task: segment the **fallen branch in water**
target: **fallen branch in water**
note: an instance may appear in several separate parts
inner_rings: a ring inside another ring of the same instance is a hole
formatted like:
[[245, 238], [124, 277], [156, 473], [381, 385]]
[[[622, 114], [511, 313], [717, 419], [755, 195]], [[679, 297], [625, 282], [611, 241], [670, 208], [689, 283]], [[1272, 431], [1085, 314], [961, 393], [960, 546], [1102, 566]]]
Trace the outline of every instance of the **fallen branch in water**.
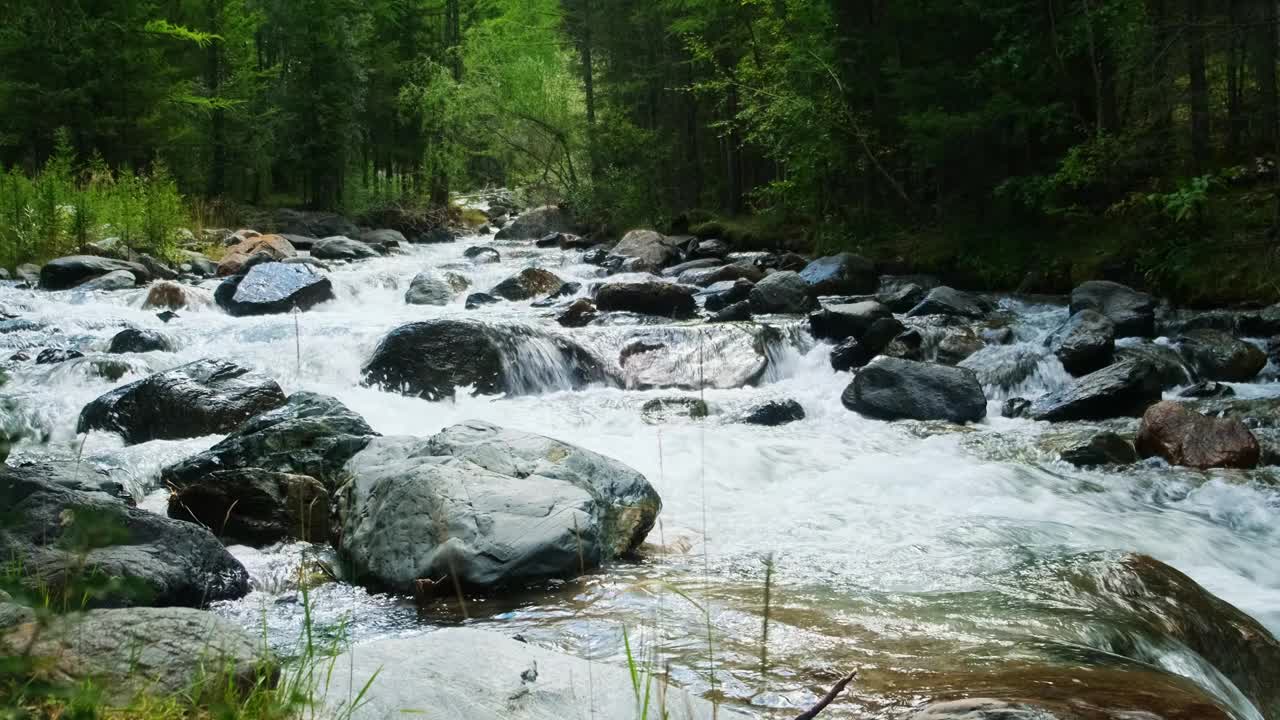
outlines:
[[831, 689], [818, 703], [808, 710], [795, 718], [795, 720], [811, 720], [816, 717], [819, 713], [832, 703], [835, 699], [857, 675], [857, 670], [854, 670], [837, 682]]

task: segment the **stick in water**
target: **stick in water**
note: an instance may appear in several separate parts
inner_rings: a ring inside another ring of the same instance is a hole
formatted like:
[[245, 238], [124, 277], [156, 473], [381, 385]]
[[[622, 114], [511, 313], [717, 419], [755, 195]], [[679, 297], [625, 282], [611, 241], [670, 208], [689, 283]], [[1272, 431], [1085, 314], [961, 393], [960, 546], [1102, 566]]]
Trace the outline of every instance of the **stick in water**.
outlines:
[[795, 718], [795, 720], [811, 720], [835, 700], [835, 699], [857, 675], [857, 671], [855, 669], [835, 684], [831, 689], [818, 703], [808, 710]]

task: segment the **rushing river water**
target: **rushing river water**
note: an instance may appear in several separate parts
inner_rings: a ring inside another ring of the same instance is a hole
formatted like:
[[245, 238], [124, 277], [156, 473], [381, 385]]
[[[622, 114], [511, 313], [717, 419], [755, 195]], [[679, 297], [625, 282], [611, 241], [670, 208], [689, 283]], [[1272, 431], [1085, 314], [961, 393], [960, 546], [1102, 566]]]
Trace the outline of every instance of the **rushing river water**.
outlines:
[[[889, 717], [925, 701], [953, 673], [1030, 661], [1053, 663], [1066, 652], [1118, 653], [1198, 682], [1240, 717], [1261, 717], [1229, 682], [1192, 652], [1146, 635], [1122, 653], [1114, 647], [1114, 631], [1127, 621], [1120, 612], [1071, 594], [1059, 577], [1091, 553], [1142, 552], [1168, 563], [1280, 633], [1280, 491], [1267, 472], [1197, 472], [1144, 463], [1122, 470], [1083, 470], [1063, 463], [1036, 443], [1049, 425], [999, 417], [1002, 398], [1041, 393], [1069, 379], [1040, 340], [1068, 315], [1065, 306], [1002, 299], [1018, 341], [983, 351], [968, 362], [981, 372], [1020, 362], [1031, 369], [1009, 387], [988, 386], [989, 420], [968, 428], [874, 421], [848, 411], [839, 400], [850, 376], [830, 369], [829, 346], [812, 343], [799, 318], [764, 318], [774, 331], [615, 317], [586, 328], [566, 331], [553, 321], [557, 310], [510, 302], [465, 310], [462, 292], [446, 308], [404, 304], [409, 280], [422, 269], [458, 272], [482, 292], [525, 267], [540, 266], [588, 286], [599, 274], [576, 253], [472, 236], [453, 244], [405, 247], [403, 254], [332, 268], [336, 300], [299, 315], [233, 318], [213, 307], [185, 310], [169, 325], [141, 307], [146, 291], [45, 293], [0, 286], [0, 304], [34, 325], [8, 325], [0, 336], [0, 354], [52, 346], [87, 346], [103, 353], [111, 337], [126, 325], [161, 330], [177, 340], [178, 352], [127, 356], [134, 371], [114, 382], [94, 374], [92, 359], [11, 367], [5, 420], [49, 441], [19, 443], [14, 456], [80, 452], [75, 426], [81, 407], [113, 386], [201, 357], [218, 356], [265, 371], [290, 392], [308, 390], [335, 395], [383, 434], [429, 435], [462, 420], [479, 419], [568, 441], [623, 461], [644, 473], [661, 494], [665, 509], [640, 559], [514, 597], [447, 600], [419, 611], [406, 599], [373, 595], [343, 584], [320, 585], [310, 595], [319, 624], [332, 634], [342, 624], [353, 643], [460, 622], [489, 626], [602, 663], [625, 662], [624, 628], [635, 650], [683, 686], [765, 714], [794, 716], [847, 668], [861, 667], [860, 678], [829, 712], [831, 717]], [[652, 398], [700, 394], [692, 390], [593, 388], [578, 391], [537, 332], [509, 350], [525, 394], [429, 402], [360, 386], [360, 369], [382, 334], [405, 322], [432, 317], [462, 317], [570, 335], [638, 387], [706, 385], [709, 419], [646, 420], [640, 407]], [[256, 589], [248, 598], [216, 607], [287, 648], [301, 627], [303, 611], [291, 577], [307, 547], [293, 545], [265, 550], [232, 549], [253, 573]], [[215, 443], [216, 437], [125, 446], [114, 436], [96, 433], [83, 440], [83, 457], [122, 479], [145, 507], [165, 511], [158, 469]], [[799, 400], [807, 419], [774, 429], [737, 423], [736, 415], [762, 400]], [[640, 367], [619, 367], [619, 349], [638, 340], [660, 342], [667, 350]], [[502, 252], [501, 263], [475, 266], [461, 255], [472, 244], [492, 244]], [[1238, 386], [1241, 395], [1271, 395], [1272, 384]], [[767, 643], [762, 643], [767, 575], [770, 605]]]

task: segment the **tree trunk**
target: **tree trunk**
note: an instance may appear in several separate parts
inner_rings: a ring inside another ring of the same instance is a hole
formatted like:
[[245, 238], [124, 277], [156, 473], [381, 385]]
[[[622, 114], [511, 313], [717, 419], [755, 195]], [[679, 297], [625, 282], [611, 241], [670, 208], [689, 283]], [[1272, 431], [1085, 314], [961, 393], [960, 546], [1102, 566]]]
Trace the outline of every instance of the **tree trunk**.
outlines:
[[1251, 54], [1254, 80], [1258, 90], [1258, 128], [1256, 134], [1256, 151], [1264, 153], [1276, 151], [1280, 118], [1280, 94], [1277, 90], [1276, 72], [1277, 66], [1277, 12], [1275, 0], [1254, 0], [1256, 6], [1251, 21], [1254, 27], [1251, 40], [1252, 50]]
[[1195, 173], [1202, 173], [1207, 166], [1209, 160], [1210, 114], [1205, 62], [1204, 31], [1204, 0], [1187, 0], [1187, 52], [1190, 95], [1191, 133], [1191, 146], [1192, 166]]

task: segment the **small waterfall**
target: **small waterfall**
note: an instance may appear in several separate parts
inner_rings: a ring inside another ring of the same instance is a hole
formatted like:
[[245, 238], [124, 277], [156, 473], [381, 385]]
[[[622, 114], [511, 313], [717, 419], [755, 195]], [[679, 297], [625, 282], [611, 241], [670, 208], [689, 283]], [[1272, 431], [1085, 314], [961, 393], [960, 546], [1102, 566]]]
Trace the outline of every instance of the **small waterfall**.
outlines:
[[975, 372], [983, 386], [989, 399], [1004, 400], [1013, 397], [1035, 397], [1054, 390], [1070, 382], [1071, 378], [1058, 359], [1039, 342], [1023, 342], [1010, 345], [992, 345], [985, 347], [958, 364]]
[[486, 330], [498, 345], [502, 356], [503, 370], [510, 392], [519, 395], [537, 394], [578, 389], [591, 384], [606, 383], [610, 380], [599, 360], [581, 346], [567, 338], [556, 336], [522, 325], [486, 325]]

